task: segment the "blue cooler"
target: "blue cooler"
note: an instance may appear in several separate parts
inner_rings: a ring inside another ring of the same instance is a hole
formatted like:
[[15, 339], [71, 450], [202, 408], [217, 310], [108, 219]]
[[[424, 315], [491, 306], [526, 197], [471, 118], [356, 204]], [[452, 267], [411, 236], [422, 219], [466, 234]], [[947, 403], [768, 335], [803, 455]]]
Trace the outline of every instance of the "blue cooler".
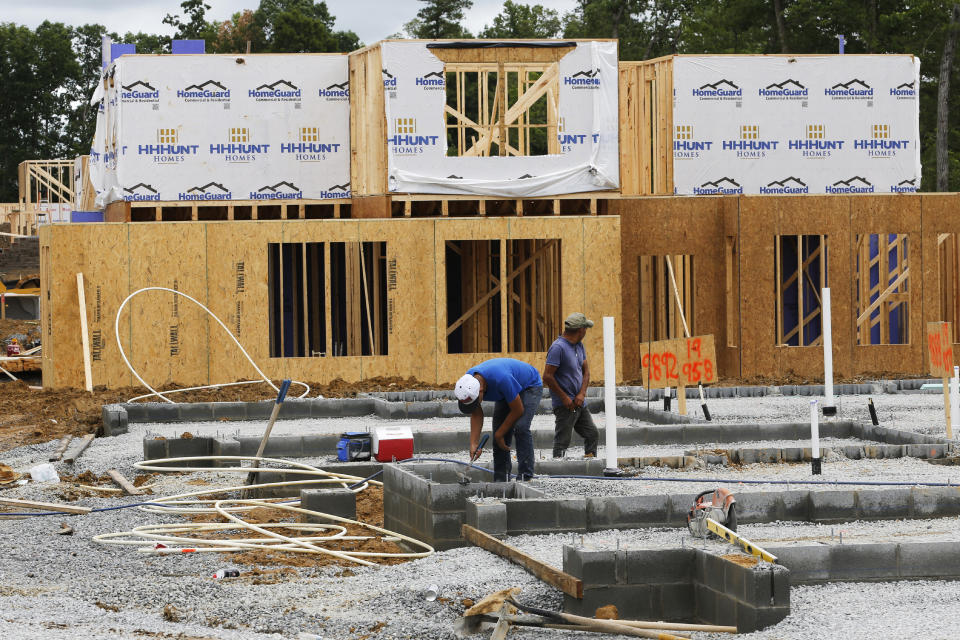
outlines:
[[337, 444], [337, 459], [342, 462], [353, 461], [365, 461], [370, 460], [371, 456], [372, 442], [371, 434], [366, 432], [346, 432], [341, 434], [340, 439]]

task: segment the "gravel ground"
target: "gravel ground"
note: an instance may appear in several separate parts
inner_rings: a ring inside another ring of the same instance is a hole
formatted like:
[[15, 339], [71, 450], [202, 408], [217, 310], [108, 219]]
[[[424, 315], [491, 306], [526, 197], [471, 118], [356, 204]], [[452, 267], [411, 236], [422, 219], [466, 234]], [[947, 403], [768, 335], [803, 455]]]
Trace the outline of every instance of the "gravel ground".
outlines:
[[[452, 624], [465, 607], [463, 602], [509, 586], [522, 586], [524, 602], [557, 610], [562, 603], [560, 594], [510, 563], [478, 549], [464, 548], [396, 566], [375, 568], [295, 567], [286, 573], [269, 573], [283, 567], [240, 565], [242, 577], [217, 581], [209, 577], [229, 559], [212, 553], [162, 557], [139, 554], [130, 548], [101, 546], [90, 541], [95, 534], [127, 530], [143, 524], [180, 521], [177, 516], [147, 513], [134, 508], [79, 516], [56, 516], [0, 521], [0, 638], [51, 639], [142, 637], [247, 639], [311, 637], [378, 640], [396, 638], [453, 639]], [[956, 638], [952, 629], [943, 632], [943, 618], [928, 612], [945, 610], [960, 598], [960, 583], [914, 582], [794, 587], [791, 595], [793, 614], [783, 623], [747, 638], [776, 640], [820, 638], [870, 639], [910, 633], [930, 638]], [[633, 495], [643, 493], [694, 493], [706, 484], [693, 478], [724, 476], [735, 491], [777, 490], [783, 485], [737, 485], [740, 479], [810, 479], [809, 464], [718, 467], [689, 472], [649, 467], [641, 471], [647, 476], [693, 479], [689, 482], [554, 480], [537, 479], [534, 484], [556, 495]], [[132, 425], [129, 435], [95, 440], [71, 473], [89, 470], [99, 474], [113, 467], [132, 478], [134, 463], [142, 459], [142, 438], [149, 435], [259, 435], [265, 425], [259, 422], [222, 422], [199, 424]], [[909, 458], [892, 460], [827, 460], [823, 478], [946, 482], [952, 469]], [[847, 541], [960, 539], [958, 518], [940, 520], [849, 523], [832, 527]], [[796, 421], [808, 418], [808, 397], [711, 400], [710, 409], [718, 421]], [[874, 396], [882, 421], [891, 427], [936, 433], [943, 412], [940, 395]], [[683, 529], [598, 532], [583, 537], [587, 545], [668, 546], [690, 543], [727, 550], [723, 542], [693, 542]], [[830, 527], [803, 523], [744, 524], [740, 531], [758, 542], [803, 544], [830, 543]], [[414, 422], [367, 418], [279, 421], [273, 433], [294, 434], [346, 431]], [[235, 484], [237, 475], [213, 472], [159, 477], [154, 492], [163, 496], [204, 487], [197, 479], [217, 485]], [[563, 544], [579, 543], [579, 536], [520, 536], [510, 542], [560, 568]], [[57, 442], [22, 447], [0, 454], [0, 460], [20, 471], [47, 460]], [[58, 502], [65, 487], [53, 484], [30, 484], [1, 490], [4, 496]], [[866, 419], [865, 396], [841, 397], [841, 419]], [[620, 456], [677, 455], [689, 445], [623, 448]], [[436, 419], [415, 421], [414, 429], [467, 431], [466, 420]], [[584, 637], [570, 632], [523, 630], [510, 635], [531, 640]], [[138, 498], [83, 498], [79, 504], [96, 507], [134, 503]], [[804, 442], [763, 442], [701, 446], [705, 447], [803, 446]], [[441, 599], [427, 603], [422, 594], [432, 583], [439, 586]], [[552, 416], [537, 416], [533, 427], [552, 428]], [[56, 536], [62, 521], [75, 528], [74, 536]], [[580, 457], [583, 448], [572, 447], [569, 458]], [[699, 411], [699, 403], [689, 402], [690, 410]], [[441, 456], [465, 459], [466, 453]], [[697, 640], [715, 637], [694, 633]]]

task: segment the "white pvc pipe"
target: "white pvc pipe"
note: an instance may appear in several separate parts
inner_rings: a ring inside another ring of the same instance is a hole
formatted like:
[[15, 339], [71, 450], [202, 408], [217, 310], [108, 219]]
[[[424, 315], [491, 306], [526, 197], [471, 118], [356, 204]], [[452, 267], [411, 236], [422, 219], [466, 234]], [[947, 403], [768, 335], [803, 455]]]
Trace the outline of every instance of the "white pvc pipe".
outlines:
[[960, 427], [960, 366], [954, 366], [953, 376], [950, 380], [951, 421], [952, 426], [955, 428]]
[[604, 371], [604, 379], [605, 383], [604, 392], [605, 432], [606, 470], [618, 470], [616, 422], [616, 373], [614, 323], [614, 317], [603, 317]]
[[[822, 288], [822, 295], [821, 299], [822, 311], [822, 331], [824, 355], [825, 404], [825, 408], [831, 408], [835, 407], [833, 384], [832, 337], [831, 310], [830, 288]], [[801, 316], [804, 312], [801, 308], [800, 312]]]
[[817, 406], [818, 402], [816, 399], [810, 399], [810, 414], [811, 436], [811, 446], [812, 458], [816, 459], [820, 458], [820, 448], [818, 414], [818, 410]]

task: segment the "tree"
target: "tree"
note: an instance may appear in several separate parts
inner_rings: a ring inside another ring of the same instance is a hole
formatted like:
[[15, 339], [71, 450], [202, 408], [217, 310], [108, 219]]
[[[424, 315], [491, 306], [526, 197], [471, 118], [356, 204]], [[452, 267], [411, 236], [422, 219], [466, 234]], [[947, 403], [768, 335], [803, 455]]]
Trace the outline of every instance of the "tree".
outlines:
[[955, 3], [952, 8], [950, 20], [947, 29], [946, 41], [944, 47], [941, 60], [938, 88], [937, 109], [936, 152], [936, 185], [937, 191], [949, 191], [949, 160], [948, 149], [949, 127], [949, 99], [952, 70], [958, 35], [960, 35], [960, 3]]
[[472, 7], [473, 0], [418, 0], [425, 5], [418, 12], [415, 18], [404, 25], [405, 30], [409, 37], [434, 40], [441, 39], [459, 39], [471, 37], [469, 32], [461, 24], [464, 19], [464, 12]]
[[349, 51], [359, 47], [359, 38], [351, 31], [334, 31], [335, 18], [329, 12], [325, 2], [314, 3], [313, 0], [262, 0], [254, 16], [254, 24], [263, 31], [266, 52], [328, 52]]
[[212, 8], [202, 0], [185, 0], [180, 4], [187, 22], [178, 15], [168, 14], [163, 18], [162, 23], [177, 29], [173, 39], [207, 39], [213, 35], [210, 23], [205, 21], [205, 12]]
[[562, 30], [562, 25], [558, 11], [538, 5], [524, 5], [515, 3], [510, 0], [506, 0], [501, 13], [495, 17], [492, 24], [485, 27], [478, 35], [482, 38], [493, 39], [516, 38], [542, 38], [547, 39], [560, 37]]

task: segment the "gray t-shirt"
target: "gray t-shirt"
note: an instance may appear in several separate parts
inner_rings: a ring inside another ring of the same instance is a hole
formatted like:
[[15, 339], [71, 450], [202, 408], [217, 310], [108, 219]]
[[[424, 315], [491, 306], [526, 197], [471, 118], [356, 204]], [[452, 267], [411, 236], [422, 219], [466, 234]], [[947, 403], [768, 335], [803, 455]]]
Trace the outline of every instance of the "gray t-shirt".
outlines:
[[[558, 367], [554, 375], [559, 386], [571, 399], [579, 393], [583, 378], [583, 364], [586, 360], [585, 348], [582, 343], [573, 344], [560, 335], [553, 343], [547, 353], [545, 364]], [[551, 390], [552, 406], [555, 408], [563, 406], [561, 398]]]

